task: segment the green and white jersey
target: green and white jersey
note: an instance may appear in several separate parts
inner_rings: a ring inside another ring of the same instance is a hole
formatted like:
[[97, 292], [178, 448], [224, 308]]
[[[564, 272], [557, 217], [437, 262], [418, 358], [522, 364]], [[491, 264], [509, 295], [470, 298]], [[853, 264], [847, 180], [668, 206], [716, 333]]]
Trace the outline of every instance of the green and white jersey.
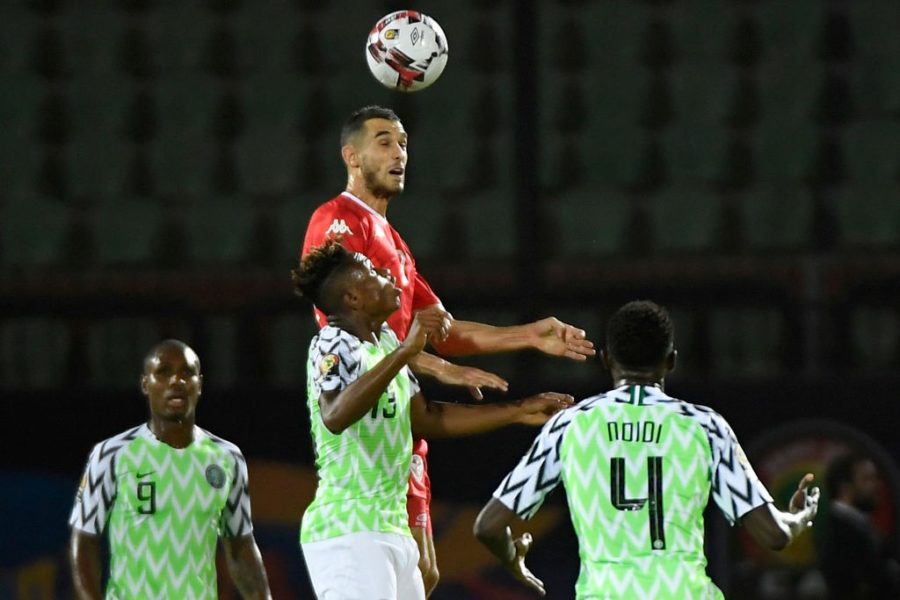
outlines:
[[572, 522], [578, 538], [581, 567], [576, 589], [577, 599], [670, 600], [722, 598], [722, 594], [706, 574], [703, 513], [710, 495], [731, 525], [751, 509], [773, 500], [750, 466], [726, 420], [711, 409], [674, 399], [653, 386], [624, 386], [607, 393], [587, 399], [553, 417], [544, 427], [526, 455], [495, 491], [493, 496], [524, 519], [532, 518], [549, 492], [561, 482], [566, 490]]
[[364, 341], [338, 327], [326, 326], [311, 341], [307, 370], [308, 390], [308, 406], [319, 481], [315, 497], [303, 516], [300, 535], [301, 543], [320, 541], [355, 532], [378, 532], [411, 535], [407, 524], [406, 497], [412, 450], [410, 400], [419, 390], [418, 382], [405, 365], [391, 382], [371, 411], [339, 434], [332, 434], [323, 424], [318, 400], [322, 393], [346, 388], [397, 348], [400, 341], [385, 323], [377, 344]]
[[252, 527], [246, 463], [238, 447], [197, 427], [193, 428], [194, 441], [185, 449], [177, 449], [157, 440], [146, 423], [97, 444], [91, 452], [69, 521], [70, 526], [96, 536], [108, 531], [110, 554], [110, 577], [106, 593], [106, 599], [217, 599], [215, 558], [218, 536], [237, 537], [251, 533]]

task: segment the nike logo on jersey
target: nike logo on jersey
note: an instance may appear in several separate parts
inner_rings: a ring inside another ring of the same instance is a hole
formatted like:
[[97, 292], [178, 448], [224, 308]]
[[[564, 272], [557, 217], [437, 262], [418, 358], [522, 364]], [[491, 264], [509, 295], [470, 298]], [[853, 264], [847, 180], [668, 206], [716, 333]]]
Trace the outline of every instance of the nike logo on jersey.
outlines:
[[353, 234], [350, 228], [346, 223], [344, 219], [335, 219], [325, 232], [326, 235], [331, 234], [337, 235], [348, 234], [353, 235]]
[[138, 472], [136, 475], [137, 478], [144, 478], [156, 472], [154, 470], [150, 470], [142, 473]]

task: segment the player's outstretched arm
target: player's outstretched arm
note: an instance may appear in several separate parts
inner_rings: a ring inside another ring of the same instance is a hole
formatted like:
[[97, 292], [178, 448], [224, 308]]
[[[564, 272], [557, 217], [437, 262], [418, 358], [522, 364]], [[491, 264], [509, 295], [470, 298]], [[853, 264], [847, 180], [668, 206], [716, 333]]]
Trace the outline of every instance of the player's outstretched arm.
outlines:
[[236, 586], [244, 599], [249, 600], [271, 600], [272, 596], [270, 591], [266, 573], [260, 552], [252, 533], [237, 538], [221, 537], [230, 574]]
[[409, 366], [417, 375], [425, 375], [433, 377], [445, 385], [461, 386], [469, 388], [472, 397], [476, 400], [484, 400], [481, 391], [482, 387], [504, 392], [508, 391], [508, 382], [495, 374], [473, 367], [457, 365], [427, 352], [421, 352], [410, 361]]
[[574, 400], [570, 395], [552, 392], [545, 392], [522, 400], [484, 405], [453, 404], [427, 401], [420, 392], [412, 398], [411, 418], [414, 435], [428, 439], [466, 436], [485, 432], [516, 423], [537, 426], [543, 425], [553, 415], [573, 404]]
[[491, 498], [477, 517], [473, 528], [473, 532], [477, 539], [487, 547], [489, 551], [497, 557], [516, 579], [542, 596], [546, 594], [543, 582], [531, 573], [525, 564], [525, 557], [532, 544], [532, 536], [528, 533], [524, 533], [521, 537], [513, 539], [509, 524], [518, 518], [515, 513], [495, 498]]
[[330, 432], [338, 434], [360, 419], [372, 409], [393, 379], [410, 360], [423, 349], [429, 335], [440, 329], [443, 318], [435, 312], [427, 310], [417, 313], [407, 337], [401, 345], [359, 378], [345, 388], [321, 393], [319, 403], [323, 423]]
[[789, 511], [781, 511], [771, 503], [766, 503], [753, 509], [742, 517], [741, 523], [760, 544], [769, 549], [779, 551], [791, 545], [801, 533], [810, 528], [817, 513], [819, 498], [819, 488], [809, 488], [814, 479], [814, 475], [808, 472], [800, 481], [797, 489], [790, 501]]
[[73, 527], [70, 539], [69, 557], [75, 597], [79, 600], [101, 600], [103, 596], [101, 586], [100, 540], [99, 536], [87, 533]]
[[495, 353], [528, 349], [534, 349], [547, 354], [582, 361], [596, 354], [593, 342], [587, 339], [584, 330], [565, 323], [552, 316], [531, 323], [505, 327], [497, 327], [476, 322], [454, 320], [446, 339], [432, 341], [432, 345], [441, 353], [447, 355], [463, 355]]

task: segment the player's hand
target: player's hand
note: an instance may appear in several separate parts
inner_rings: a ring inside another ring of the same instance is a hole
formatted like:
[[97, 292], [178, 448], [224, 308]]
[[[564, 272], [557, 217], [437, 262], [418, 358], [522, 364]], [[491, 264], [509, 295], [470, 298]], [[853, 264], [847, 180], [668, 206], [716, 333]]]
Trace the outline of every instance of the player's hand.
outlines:
[[814, 474], [808, 473], [801, 478], [798, 488], [792, 496], [789, 505], [789, 509], [791, 513], [802, 513], [805, 523], [807, 527], [811, 526], [813, 520], [817, 514], [820, 492], [817, 487], [809, 488], [814, 480]]
[[534, 426], [541, 426], [547, 422], [554, 414], [573, 405], [574, 399], [571, 395], [553, 392], [546, 392], [523, 399], [521, 405], [523, 413], [518, 420], [519, 423]]
[[530, 549], [533, 541], [531, 534], [525, 532], [522, 536], [513, 540], [516, 552], [512, 562], [506, 565], [514, 577], [523, 584], [537, 592], [541, 597], [546, 595], [544, 583], [533, 574], [527, 567], [524, 560], [526, 555]]
[[402, 345], [417, 353], [422, 351], [431, 336], [446, 337], [451, 324], [448, 314], [442, 307], [436, 305], [415, 313], [409, 332]]
[[444, 368], [435, 375], [436, 379], [445, 385], [463, 386], [468, 387], [473, 398], [477, 401], [484, 400], [480, 388], [484, 387], [502, 392], [508, 391], [508, 382], [495, 374], [473, 367], [457, 365], [447, 362]]
[[415, 314], [419, 314], [421, 312], [427, 312], [441, 315], [443, 320], [440, 328], [431, 339], [431, 341], [443, 341], [447, 339], [454, 320], [452, 315], [440, 304], [436, 304], [416, 312]]
[[565, 323], [553, 317], [547, 317], [529, 325], [535, 337], [534, 346], [537, 350], [550, 355], [564, 357], [579, 361], [583, 361], [596, 354], [593, 342], [586, 339], [585, 331]]

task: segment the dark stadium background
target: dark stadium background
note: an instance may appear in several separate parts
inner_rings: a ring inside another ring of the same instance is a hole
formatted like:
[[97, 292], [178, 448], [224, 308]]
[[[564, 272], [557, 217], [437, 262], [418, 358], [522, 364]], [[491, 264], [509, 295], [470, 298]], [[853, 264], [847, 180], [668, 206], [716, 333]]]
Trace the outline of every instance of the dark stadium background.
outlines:
[[[342, 118], [361, 105], [380, 102], [397, 110], [411, 136], [407, 191], [390, 205], [389, 219], [407, 238], [423, 272], [456, 317], [509, 325], [552, 314], [583, 327], [601, 344], [605, 319], [622, 301], [649, 297], [671, 308], [681, 360], [666, 389], [678, 397], [709, 405], [727, 416], [753, 459], [768, 461], [764, 478], [778, 491], [846, 446], [860, 446], [876, 455], [885, 481], [878, 523], [896, 546], [897, 391], [900, 378], [900, 3], [884, 0], [504, 0], [331, 2], [318, 0], [5, 0], [0, 6], [0, 394], [3, 432], [0, 555], [0, 597], [69, 598], [65, 521], [89, 446], [145, 418], [137, 383], [142, 355], [160, 337], [182, 338], [199, 352], [207, 378], [198, 423], [239, 444], [250, 461], [257, 527], [277, 598], [310, 598], [296, 541], [298, 517], [313, 487], [304, 390], [306, 350], [314, 326], [307, 306], [292, 296], [288, 277], [310, 212], [345, 185], [337, 137]], [[432, 443], [436, 530], [443, 580], [434, 598], [527, 598], [468, 534], [474, 514], [527, 446], [534, 432], [512, 429], [467, 440]], [[377, 18], [397, 8], [417, 8], [439, 20], [450, 42], [447, 71], [432, 88], [408, 97], [381, 89], [366, 71], [362, 43]], [[784, 560], [752, 552], [712, 513], [707, 547], [712, 575], [732, 598], [816, 598], [811, 544]], [[511, 381], [510, 398], [550, 389], [585, 397], [609, 384], [597, 361], [580, 364], [525, 354], [463, 361], [495, 370]], [[571, 598], [578, 561], [561, 491], [548, 505], [531, 562], [555, 598]], [[465, 400], [466, 394], [425, 383], [432, 398]]]

